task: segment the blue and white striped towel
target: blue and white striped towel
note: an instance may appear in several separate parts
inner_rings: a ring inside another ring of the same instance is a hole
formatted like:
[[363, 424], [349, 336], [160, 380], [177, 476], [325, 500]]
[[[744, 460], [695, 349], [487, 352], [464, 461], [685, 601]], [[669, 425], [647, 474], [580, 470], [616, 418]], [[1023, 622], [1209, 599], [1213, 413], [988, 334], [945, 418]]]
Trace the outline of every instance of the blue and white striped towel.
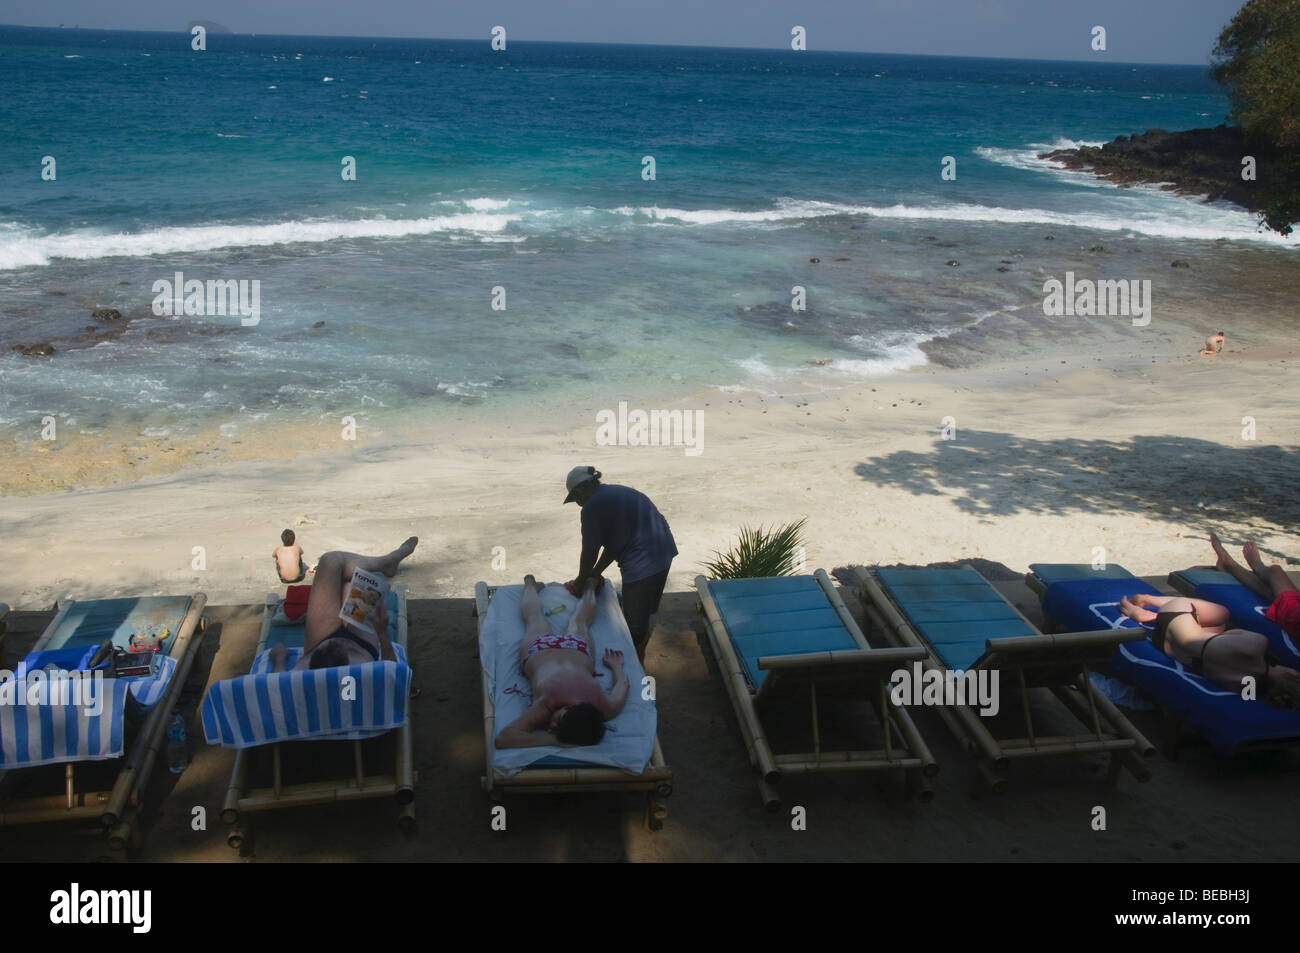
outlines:
[[[161, 700], [176, 669], [177, 662], [174, 658], [167, 656], [162, 658], [157, 670], [151, 677], [134, 677], [122, 680], [128, 685], [131, 697], [146, 712], [152, 711]], [[42, 663], [59, 653], [55, 652], [28, 653], [19, 664], [15, 673], [15, 678], [21, 680], [27, 677], [28, 672], [39, 667], [45, 667]], [[97, 646], [90, 646], [85, 652], [81, 646], [72, 651], [68, 658], [79, 652], [87, 658], [96, 651]], [[67, 670], [75, 670], [73, 665], [61, 666]]]
[[[257, 655], [249, 675], [218, 682], [209, 690], [200, 709], [207, 743], [239, 749], [273, 743], [314, 738], [360, 739], [376, 736], [405, 723], [411, 672], [402, 647], [394, 645], [395, 660], [295, 671], [272, 672], [268, 652]], [[285, 665], [290, 670], [302, 653], [300, 649], [291, 649]]]
[[5, 703], [0, 705], [0, 767], [6, 770], [58, 763], [107, 759], [122, 756], [124, 743], [124, 712], [129, 683], [124, 680], [108, 678], [97, 681], [99, 694], [98, 711], [92, 715], [92, 709], [75, 701], [67, 704], [18, 704], [15, 700], [28, 698], [29, 679], [14, 679], [12, 688], [6, 686], [3, 695]]

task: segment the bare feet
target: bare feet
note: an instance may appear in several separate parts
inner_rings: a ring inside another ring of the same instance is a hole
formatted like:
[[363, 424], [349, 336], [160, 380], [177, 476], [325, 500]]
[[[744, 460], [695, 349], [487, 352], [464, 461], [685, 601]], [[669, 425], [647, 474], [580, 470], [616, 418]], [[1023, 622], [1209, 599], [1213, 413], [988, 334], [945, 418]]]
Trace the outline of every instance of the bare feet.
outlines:
[[1260, 558], [1257, 544], [1253, 541], [1248, 541], [1243, 547], [1243, 554], [1252, 571], [1263, 578], [1268, 569]]
[[1227, 572], [1233, 561], [1216, 534], [1211, 533], [1209, 538], [1213, 550], [1216, 556], [1216, 561], [1215, 568], [1220, 571]]
[[405, 541], [396, 549], [384, 558], [384, 563], [380, 571], [390, 578], [396, 575], [401, 562], [413, 553], [418, 543], [418, 537], [412, 536]]
[[[1150, 621], [1156, 617], [1157, 614], [1145, 608], [1127, 597], [1122, 597], [1119, 604], [1120, 611], [1125, 616], [1135, 621], [1142, 622]], [[1135, 600], [1140, 597], [1134, 597]]]
[[538, 582], [532, 574], [525, 575], [524, 584], [527, 587], [531, 587], [540, 593], [544, 589], [544, 585]]

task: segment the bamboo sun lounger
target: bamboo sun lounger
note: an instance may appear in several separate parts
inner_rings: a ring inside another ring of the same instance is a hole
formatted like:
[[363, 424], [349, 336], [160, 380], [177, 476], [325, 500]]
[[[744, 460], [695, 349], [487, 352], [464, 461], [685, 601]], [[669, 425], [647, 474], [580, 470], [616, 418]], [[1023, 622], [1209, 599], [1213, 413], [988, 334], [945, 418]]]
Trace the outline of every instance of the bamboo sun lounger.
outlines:
[[[923, 650], [907, 647], [880, 649], [870, 647], [824, 569], [811, 575], [712, 581], [700, 575], [695, 582], [710, 644], [747, 747], [761, 799], [768, 810], [775, 811], [781, 806], [776, 786], [784, 775], [828, 772], [901, 770], [907, 793], [927, 802], [933, 795], [930, 780], [939, 768], [905, 708], [890, 703], [889, 682], [892, 671], [924, 657]], [[881, 729], [882, 748], [870, 750], [823, 750], [818, 705], [829, 698], [845, 696], [871, 703]], [[778, 754], [773, 751], [764, 719], [777, 717], [773, 709], [802, 693], [811, 707], [811, 751]]]
[[[91, 717], [82, 706], [53, 703], [34, 706], [8, 706], [0, 723], [0, 780], [18, 781], [48, 764], [64, 764], [64, 781], [61, 795], [0, 796], [0, 826], [36, 823], [98, 821], [106, 830], [109, 847], [115, 852], [140, 846], [140, 807], [168, 726], [203, 638], [206, 595], [197, 593], [187, 596], [126, 598], [63, 603], [19, 669], [16, 681], [24, 680], [29, 659], [34, 670], [45, 667], [37, 655], [88, 655], [106, 639], [126, 650], [134, 633], [147, 632], [161, 636], [160, 663], [155, 675], [102, 679], [107, 695], [102, 713]], [[97, 791], [78, 790], [76, 765], [109, 760], [120, 761], [111, 788]], [[143, 716], [133, 729], [131, 723], [136, 712]]]
[[[285, 667], [291, 668], [303, 645], [306, 625], [272, 625], [279, 598], [274, 592], [268, 596], [251, 674], [213, 684], [203, 704], [203, 725], [208, 742], [238, 749], [222, 811], [222, 820], [231, 826], [226, 842], [246, 855], [253, 850], [252, 815], [269, 810], [388, 797], [399, 805], [398, 825], [405, 834], [415, 832], [415, 773], [409, 708], [411, 673], [406, 658], [408, 627], [405, 587], [394, 587], [389, 594], [390, 635], [398, 661], [380, 661], [312, 670], [271, 672], [268, 650], [280, 642], [291, 651]], [[285, 745], [310, 743], [351, 744], [351, 778], [285, 782]], [[395, 751], [389, 772], [369, 773], [365, 767], [367, 741], [391, 734]], [[250, 780], [258, 749], [269, 748], [270, 786], [253, 787]]]
[[[1114, 785], [1125, 768], [1142, 783], [1151, 776], [1142, 760], [1155, 753], [1155, 748], [1091, 682], [1089, 667], [1105, 663], [1120, 643], [1139, 637], [1132, 632], [1092, 631], [1044, 635], [969, 565], [959, 569], [856, 569], [870, 626], [892, 645], [924, 648], [924, 669], [940, 672], [1000, 671], [999, 682], [1008, 681], [1018, 689], [1025, 734], [1021, 737], [995, 737], [986, 720], [969, 704], [938, 705], [936, 711], [974, 759], [973, 792], [1005, 790], [1005, 778], [1011, 760], [1110, 753], [1108, 782]], [[1029, 692], [1031, 688], [1045, 688], [1085, 728], [1082, 732], [1051, 736], [1041, 735], [1034, 725]]]
[[[661, 829], [668, 812], [665, 800], [672, 794], [673, 772], [664, 758], [657, 731], [657, 719], [653, 698], [643, 693], [640, 666], [612, 585], [606, 585], [597, 600], [597, 618], [592, 624], [599, 678], [602, 648], [613, 646], [623, 651], [631, 689], [624, 711], [609, 723], [605, 739], [596, 746], [559, 748], [496, 749], [494, 741], [498, 732], [497, 717], [504, 704], [522, 705], [520, 692], [527, 690], [527, 680], [518, 669], [518, 647], [524, 632], [518, 608], [522, 585], [491, 587], [481, 581], [475, 585], [474, 613], [479, 635], [484, 723], [485, 772], [480, 781], [489, 798], [500, 801], [506, 793], [535, 794], [634, 791], [645, 792], [645, 825], [651, 832]], [[554, 583], [543, 592], [544, 602], [571, 611], [577, 601]], [[556, 614], [556, 625], [568, 617]]]
[[[1164, 742], [1168, 756], [1176, 758], [1182, 735], [1188, 732], [1205, 739], [1220, 756], [1228, 757], [1244, 751], [1291, 748], [1300, 743], [1300, 711], [1278, 708], [1225, 689], [1193, 672], [1154, 647], [1147, 637], [1148, 628], [1119, 613], [1119, 598], [1143, 593], [1165, 595], [1118, 564], [1099, 570], [1085, 564], [1035, 564], [1031, 564], [1026, 583], [1042, 598], [1044, 615], [1050, 624], [1134, 632], [1138, 638], [1119, 645], [1109, 665], [1118, 677], [1141, 690], [1159, 709], [1164, 719]], [[1236, 596], [1224, 590], [1236, 584], [1196, 570], [1173, 574], [1169, 580], [1178, 588], [1190, 589], [1200, 598], [1227, 605], [1232, 614], [1231, 625], [1269, 635], [1272, 648], [1286, 661], [1288, 641], [1284, 633], [1253, 609], [1260, 598], [1248, 590]], [[1225, 587], [1207, 591], [1203, 586]]]

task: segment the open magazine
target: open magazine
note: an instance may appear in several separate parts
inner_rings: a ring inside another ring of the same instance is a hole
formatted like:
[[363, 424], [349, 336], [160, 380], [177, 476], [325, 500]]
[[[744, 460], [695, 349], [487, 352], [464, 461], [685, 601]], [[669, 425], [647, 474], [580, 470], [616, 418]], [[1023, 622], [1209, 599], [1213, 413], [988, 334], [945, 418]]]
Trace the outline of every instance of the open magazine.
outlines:
[[353, 627], [370, 635], [377, 636], [376, 622], [375, 618], [382, 600], [386, 599], [391, 585], [385, 577], [357, 569], [354, 573], [348, 587], [339, 617]]

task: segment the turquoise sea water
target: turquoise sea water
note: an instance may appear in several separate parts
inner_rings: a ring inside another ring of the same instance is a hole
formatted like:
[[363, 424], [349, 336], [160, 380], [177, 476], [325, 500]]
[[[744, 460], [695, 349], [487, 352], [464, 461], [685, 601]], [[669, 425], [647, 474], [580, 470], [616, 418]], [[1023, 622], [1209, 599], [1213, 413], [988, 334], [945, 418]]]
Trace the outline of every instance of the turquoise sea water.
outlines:
[[[1165, 314], [1225, 293], [1234, 307], [1279, 311], [1279, 295], [1249, 276], [1295, 271], [1294, 245], [1257, 231], [1254, 215], [1149, 190], [1121, 190], [1037, 160], [1042, 150], [1160, 127], [1189, 128], [1223, 122], [1228, 102], [1198, 68], [740, 50], [520, 43], [496, 53], [485, 42], [210, 36], [206, 52], [191, 51], [188, 35], [0, 28], [0, 262], [0, 428], [15, 436], [46, 412], [86, 429], [117, 428], [169, 435], [216, 422], [233, 432], [256, 421], [306, 419], [333, 412], [443, 412], [468, 402], [505, 403], [556, 393], [609, 406], [643, 392], [741, 386], [821, 388], [928, 361], [955, 364], [1076, 346], [1082, 331], [1130, 348], [1132, 331], [1123, 321], [1052, 323], [1041, 314], [1043, 280], [1071, 268], [1094, 277], [1152, 278]], [[180, 272], [187, 278], [259, 281], [260, 323], [246, 328], [237, 316], [153, 317], [154, 283]], [[138, 318], [124, 334], [94, 344], [90, 311], [103, 306]], [[26, 357], [8, 348], [53, 339], [54, 357]], [[791, 310], [793, 286], [806, 288], [807, 311]], [[956, 159], [956, 181], [940, 179], [942, 157]], [[57, 180], [41, 180], [42, 157], [56, 159]], [[356, 181], [340, 178], [343, 156], [356, 159]], [[1200, 333], [1156, 321], [1151, 334]], [[1173, 275], [1168, 264], [1181, 257], [1198, 266]], [[655, 180], [642, 178], [644, 156], [655, 158]], [[505, 310], [493, 310], [494, 288], [505, 289]]]

